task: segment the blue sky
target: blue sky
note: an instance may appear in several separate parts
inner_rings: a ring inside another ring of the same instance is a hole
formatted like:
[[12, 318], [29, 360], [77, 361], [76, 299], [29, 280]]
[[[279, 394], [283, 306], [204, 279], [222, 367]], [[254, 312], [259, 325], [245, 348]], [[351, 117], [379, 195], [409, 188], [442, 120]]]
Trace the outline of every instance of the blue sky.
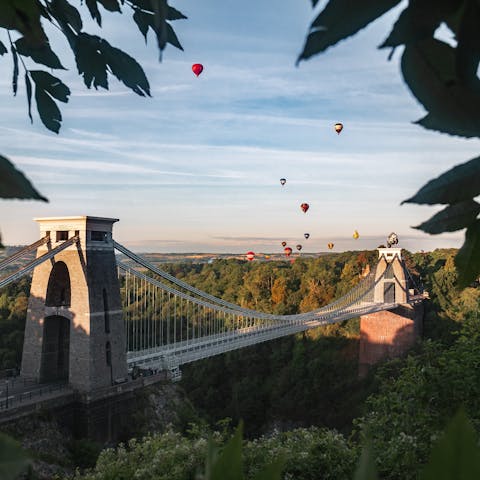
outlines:
[[[430, 217], [441, 208], [400, 204], [427, 181], [456, 164], [478, 156], [479, 141], [461, 139], [424, 130], [410, 123], [424, 116], [424, 111], [403, 84], [399, 70], [400, 50], [387, 62], [388, 51], [376, 49], [389, 32], [401, 6], [352, 38], [296, 67], [295, 62], [313, 14], [309, 0], [203, 1], [182, 0], [171, 3], [190, 18], [173, 23], [185, 53], [168, 45], [160, 64], [153, 36], [146, 47], [126, 8], [123, 15], [105, 13], [102, 36], [138, 59], [148, 75], [154, 98], [139, 98], [111, 77], [109, 92], [88, 90], [77, 75], [74, 61], [65, 44], [52, 32], [52, 43], [68, 71], [55, 73], [73, 90], [69, 104], [61, 106], [64, 119], [59, 137], [45, 130], [37, 116], [30, 126], [23, 87], [16, 98], [11, 97], [11, 58], [1, 57], [0, 98], [0, 151], [22, 169], [50, 202], [0, 201], [0, 225], [6, 244], [30, 243], [39, 236], [33, 217], [68, 215], [112, 216], [121, 219], [115, 226], [115, 239], [139, 251], [181, 252], [204, 251], [217, 252], [280, 251], [280, 242], [303, 243], [305, 252], [324, 251], [331, 240], [338, 250], [377, 247], [392, 230], [398, 233], [401, 246], [414, 251], [461, 245], [463, 232], [431, 237], [411, 228]], [[193, 63], [202, 63], [206, 69], [197, 79], [190, 70]], [[345, 125], [341, 136], [334, 133], [333, 124], [339, 121]], [[93, 22], [85, 21], [86, 32], [99, 33]], [[310, 203], [310, 211], [304, 215], [299, 207], [302, 202]], [[361, 235], [357, 242], [351, 237], [355, 228]], [[286, 187], [280, 187], [279, 178], [287, 178]], [[304, 231], [312, 235], [304, 242]]]

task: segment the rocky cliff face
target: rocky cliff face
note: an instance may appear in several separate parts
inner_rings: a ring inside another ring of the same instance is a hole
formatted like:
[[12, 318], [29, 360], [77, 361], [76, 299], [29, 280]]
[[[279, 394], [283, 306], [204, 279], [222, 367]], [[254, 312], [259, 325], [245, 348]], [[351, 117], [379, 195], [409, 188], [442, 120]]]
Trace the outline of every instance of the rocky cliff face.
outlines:
[[[1, 426], [0, 430], [21, 442], [23, 448], [27, 450], [32, 460], [31, 468], [33, 476], [23, 478], [34, 478], [40, 480], [50, 480], [54, 477], [65, 478], [73, 474], [76, 468], [85, 468], [94, 464], [95, 460], [102, 448], [107, 446], [112, 447], [112, 443], [105, 445], [99, 445], [88, 439], [82, 439], [74, 438], [73, 432], [67, 427], [60, 424], [59, 419], [54, 413], [46, 412], [29, 416]], [[129, 433], [131, 437], [141, 437], [148, 433], [163, 432], [170, 424], [174, 429], [183, 430], [189, 422], [194, 421], [197, 417], [192, 406], [179, 385], [165, 382], [156, 384], [139, 391], [136, 397], [136, 401], [132, 402], [131, 417], [128, 421], [130, 426]]]

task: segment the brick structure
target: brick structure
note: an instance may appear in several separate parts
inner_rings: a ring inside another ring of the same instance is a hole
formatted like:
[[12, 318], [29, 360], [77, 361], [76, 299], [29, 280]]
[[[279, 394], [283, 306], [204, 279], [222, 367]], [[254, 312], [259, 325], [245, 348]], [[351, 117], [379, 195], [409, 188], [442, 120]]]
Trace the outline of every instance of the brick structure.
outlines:
[[384, 359], [402, 356], [412, 347], [421, 334], [423, 318], [423, 302], [409, 304], [410, 297], [413, 292], [408, 288], [405, 265], [401, 257], [401, 248], [379, 248], [379, 261], [376, 273], [377, 280], [381, 277], [389, 264], [392, 264], [392, 271], [377, 283], [374, 294], [374, 302], [398, 303], [397, 308], [360, 316], [359, 376], [363, 376], [367, 373], [370, 366], [379, 362]]
[[65, 379], [72, 387], [81, 392], [88, 392], [107, 386], [127, 376], [124, 325], [112, 236], [112, 227], [117, 219], [82, 216], [74, 217], [48, 218], [34, 219], [39, 223], [41, 235], [50, 235], [50, 241], [38, 248], [37, 257], [73, 236], [78, 236], [79, 240], [56, 255], [52, 260], [44, 262], [34, 269], [28, 306], [21, 371], [22, 376], [34, 378], [41, 382]]

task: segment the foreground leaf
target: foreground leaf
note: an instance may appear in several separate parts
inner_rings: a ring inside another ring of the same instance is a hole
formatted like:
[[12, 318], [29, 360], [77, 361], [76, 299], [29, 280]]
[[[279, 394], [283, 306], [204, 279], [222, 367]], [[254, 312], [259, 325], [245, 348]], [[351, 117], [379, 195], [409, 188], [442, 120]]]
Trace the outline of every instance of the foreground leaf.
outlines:
[[437, 130], [446, 133], [467, 137], [480, 136], [480, 95], [474, 90], [461, 82], [456, 71], [456, 63], [455, 50], [444, 42], [431, 38], [417, 43], [407, 45], [402, 56], [401, 66], [404, 79], [413, 94], [429, 113], [427, 117], [417, 122], [425, 128]]
[[0, 198], [34, 199], [48, 202], [48, 200], [44, 197], [34, 188], [30, 182], [24, 175], [24, 174], [17, 170], [11, 162], [6, 158], [0, 155]]
[[442, 19], [440, 9], [435, 7], [432, 2], [428, 2], [410, 2], [408, 6], [404, 9], [395, 23], [392, 30], [387, 38], [379, 48], [394, 47], [406, 44], [430, 37], [432, 37], [437, 27], [439, 26]]
[[465, 236], [465, 241], [455, 258], [455, 264], [457, 269], [458, 275], [457, 285], [461, 288], [466, 287], [480, 276], [480, 220], [475, 220], [477, 221], [467, 228]]
[[61, 126], [62, 116], [60, 111], [52, 97], [66, 103], [70, 94], [70, 89], [57, 78], [47, 72], [41, 71], [30, 71], [31, 76], [35, 84], [35, 98], [39, 115], [42, 122], [48, 129], [58, 134]]
[[224, 447], [220, 454], [216, 455], [214, 451], [210, 452], [209, 453], [210, 464], [207, 464], [205, 480], [243, 480], [242, 453], [242, 437], [243, 427], [241, 423], [237, 428], [233, 436]]
[[101, 51], [107, 64], [110, 67], [112, 74], [134, 92], [141, 96], [150, 96], [150, 88], [149, 83], [142, 68], [136, 60], [121, 50], [111, 46], [107, 41], [102, 40], [100, 44]]
[[430, 181], [425, 185], [412, 197], [401, 203], [434, 204], [452, 204], [469, 200], [480, 194], [480, 157], [476, 157], [468, 162], [458, 165], [436, 178]]
[[443, 437], [433, 450], [430, 461], [423, 471], [421, 476], [421, 480], [449, 480], [453, 479], [470, 480], [478, 480], [480, 477], [480, 450], [477, 445], [477, 436], [471, 424], [463, 411], [460, 411], [451, 422], [447, 428]]
[[474, 222], [480, 212], [480, 204], [472, 200], [462, 202], [453, 204], [447, 207], [443, 210], [434, 215], [431, 219], [413, 228], [418, 229], [430, 234], [439, 234], [443, 232], [450, 232], [460, 230], [469, 226]]
[[24, 471], [25, 471], [29, 463], [28, 457], [25, 454], [18, 443], [3, 433], [0, 433], [0, 478], [3, 480], [14, 480]]
[[31, 106], [32, 90], [32, 86], [28, 73], [25, 73], [25, 78], [26, 90], [28, 106], [28, 115], [31, 121], [32, 122], [34, 121], [33, 120], [31, 112]]
[[13, 61], [13, 74], [12, 83], [13, 93], [15, 97], [17, 92], [18, 86], [18, 76], [19, 72], [18, 63], [18, 56], [15, 48], [12, 44], [11, 49], [11, 50]]
[[364, 447], [355, 473], [354, 480], [377, 480], [378, 476], [374, 458], [372, 446], [369, 440]]
[[80, 15], [77, 9], [73, 6], [66, 0], [53, 0], [49, 5], [49, 9], [53, 16], [58, 20], [61, 25], [68, 25], [72, 27], [74, 31], [78, 34], [82, 29], [82, 20]]
[[31, 47], [26, 40], [24, 36], [15, 42], [17, 52], [21, 55], [31, 57], [34, 62], [39, 63], [54, 69], [65, 69], [60, 62], [59, 58], [57, 56], [50, 47], [47, 41], [42, 47]]
[[35, 0], [0, 0], [0, 27], [12, 30], [16, 30], [21, 33], [27, 40], [30, 46], [36, 46], [41, 47], [45, 42], [47, 38], [43, 30], [40, 19], [39, 1]]
[[357, 0], [330, 0], [311, 25], [303, 50], [298, 59], [297, 64], [303, 59], [307, 59], [326, 50], [327, 48], [356, 33], [360, 30], [398, 4], [401, 0], [365, 0], [361, 2]]
[[47, 92], [53, 97], [60, 101], [66, 103], [68, 102], [68, 98], [71, 93], [70, 89], [64, 84], [61, 80], [47, 72], [43, 71], [35, 70], [31, 70], [30, 74], [36, 85], [38, 86]]

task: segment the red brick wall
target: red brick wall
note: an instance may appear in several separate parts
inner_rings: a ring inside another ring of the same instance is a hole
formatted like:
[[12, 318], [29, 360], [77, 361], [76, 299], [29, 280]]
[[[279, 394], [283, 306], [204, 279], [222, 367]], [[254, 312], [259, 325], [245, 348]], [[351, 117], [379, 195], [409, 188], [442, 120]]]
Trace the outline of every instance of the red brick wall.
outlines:
[[416, 340], [420, 337], [423, 315], [423, 304], [418, 304], [411, 306], [409, 305], [401, 306], [391, 311], [383, 311], [362, 316], [360, 322], [359, 374], [361, 376], [365, 374], [369, 366], [377, 363], [386, 358], [392, 358], [404, 355], [414, 344]]

